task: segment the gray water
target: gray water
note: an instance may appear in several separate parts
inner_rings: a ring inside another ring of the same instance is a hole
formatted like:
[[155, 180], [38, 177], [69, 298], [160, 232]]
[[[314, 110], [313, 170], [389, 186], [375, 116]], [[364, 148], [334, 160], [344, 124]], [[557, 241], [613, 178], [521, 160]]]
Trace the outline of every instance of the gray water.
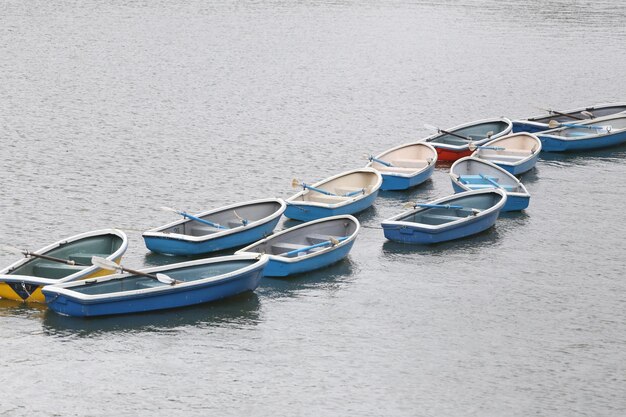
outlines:
[[[67, 236], [94, 229], [116, 227], [128, 232], [131, 244], [123, 263], [130, 267], [152, 266], [180, 260], [147, 253], [140, 232], [175, 219], [159, 206], [173, 206], [194, 212], [254, 198], [290, 196], [293, 176], [311, 182], [366, 163], [362, 156], [426, 136], [425, 123], [446, 127], [490, 116], [524, 117], [541, 113], [536, 107], [567, 109], [595, 103], [626, 101], [626, 4], [622, 1], [538, 0], [392, 1], [107, 1], [63, 2], [4, 0], [0, 5], [0, 243], [35, 249]], [[372, 208], [358, 216], [364, 227], [348, 259], [327, 269], [286, 280], [266, 279], [257, 291], [227, 301], [168, 312], [89, 320], [61, 317], [44, 308], [0, 301], [0, 416], [139, 415], [194, 416], [626, 416], [626, 284], [624, 280], [624, 189], [626, 145], [586, 154], [543, 155], [535, 170], [522, 178], [532, 196], [528, 211], [501, 217], [495, 228], [475, 237], [427, 248], [385, 242], [379, 222], [399, 212], [404, 201], [427, 201], [453, 192], [445, 167], [438, 168], [431, 181], [408, 192], [383, 192]], [[0, 265], [12, 263], [16, 256], [1, 252]]]

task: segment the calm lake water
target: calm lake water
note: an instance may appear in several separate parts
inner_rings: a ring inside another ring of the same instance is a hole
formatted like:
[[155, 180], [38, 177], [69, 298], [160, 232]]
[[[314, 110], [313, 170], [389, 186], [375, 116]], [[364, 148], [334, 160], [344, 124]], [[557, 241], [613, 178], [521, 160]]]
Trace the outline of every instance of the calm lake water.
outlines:
[[[180, 260], [147, 253], [140, 232], [177, 218], [158, 209], [161, 205], [196, 211], [267, 196], [288, 197], [293, 176], [311, 182], [366, 163], [362, 156], [426, 136], [425, 123], [446, 127], [491, 116], [523, 117], [541, 113], [538, 107], [565, 109], [596, 103], [626, 101], [626, 4], [622, 1], [535, 0], [395, 1], [153, 1], [61, 2], [4, 0], [0, 6], [0, 134], [2, 169], [0, 192], [0, 243], [33, 249], [84, 231], [117, 226], [128, 233], [131, 245], [123, 262], [130, 267], [152, 266]], [[257, 292], [213, 304], [159, 313], [89, 320], [61, 317], [41, 307], [0, 301], [0, 383], [4, 388], [0, 416], [147, 416], [626, 416], [626, 282], [624, 278], [624, 189], [626, 146], [585, 154], [543, 155], [536, 169], [522, 178], [533, 197], [527, 212], [502, 216], [496, 227], [476, 237], [426, 248], [387, 242], [379, 228], [380, 221], [400, 211], [405, 201], [425, 201], [452, 193], [446, 167], [438, 168], [431, 182], [407, 192], [382, 192], [374, 207], [358, 216], [364, 227], [348, 259], [332, 267], [288, 280], [265, 279]], [[12, 263], [16, 256], [1, 252], [0, 265]]]

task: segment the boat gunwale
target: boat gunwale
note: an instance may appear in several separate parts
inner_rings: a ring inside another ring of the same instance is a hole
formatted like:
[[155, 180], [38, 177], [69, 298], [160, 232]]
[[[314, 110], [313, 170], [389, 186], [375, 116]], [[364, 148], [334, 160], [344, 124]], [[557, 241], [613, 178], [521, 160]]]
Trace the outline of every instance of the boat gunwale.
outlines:
[[275, 202], [280, 204], [279, 208], [271, 214], [267, 216], [244, 225], [226, 229], [205, 235], [195, 236], [185, 234], [162, 232], [162, 230], [182, 224], [196, 221], [192, 219], [183, 218], [155, 228], [146, 231], [142, 233], [142, 237], [158, 238], [165, 239], [185, 241], [193, 243], [201, 243], [255, 228], [272, 221], [278, 217], [282, 216], [287, 207], [286, 201], [281, 198], [266, 198], [237, 203], [212, 209], [193, 215], [202, 218], [209, 215], [245, 206], [252, 205]]
[[[605, 108], [614, 107], [626, 107], [626, 102], [619, 102], [615, 103], [603, 103], [595, 104], [592, 106], [584, 107], [568, 110], [558, 112], [568, 114], [578, 113], [584, 111], [590, 111], [597, 110]], [[542, 122], [538, 122], [537, 120], [544, 119], [550, 117], [563, 117], [557, 114], [548, 113], [544, 113], [543, 115], [532, 116], [525, 119], [516, 119], [512, 121], [515, 123], [527, 123], [529, 122], [537, 126], [547, 126], [547, 124]], [[624, 111], [618, 112], [611, 115], [615, 115], [625, 113], [626, 109]], [[586, 119], [583, 121], [591, 120], [595, 120], [593, 119]]]
[[[92, 265], [60, 279], [55, 279], [26, 275], [11, 275], [9, 272], [37, 258], [23, 257], [23, 258], [6, 267], [0, 271], [0, 282], [24, 282], [24, 283], [45, 285], [79, 281], [84, 277], [96, 272], [102, 268]], [[120, 238], [122, 242], [119, 248], [105, 258], [112, 261], [122, 257], [128, 248], [128, 237], [121, 229], [100, 229], [97, 230], [85, 232], [62, 239], [37, 250], [31, 253], [44, 255], [54, 249], [58, 248], [63, 245], [67, 245], [86, 238], [109, 235], [113, 235]]]
[[[409, 173], [385, 172], [378, 171], [382, 175], [384, 175], [405, 178], [411, 178], [419, 175], [425, 172], [433, 166], [437, 166], [436, 165], [438, 158], [438, 154], [436, 148], [428, 142], [419, 141], [415, 142], [411, 142], [396, 146], [392, 148], [386, 150], [379, 154], [374, 157], [378, 159], [382, 159], [386, 155], [392, 152], [397, 150], [414, 146], [426, 146], [434, 155], [425, 167], [421, 168], [416, 171]], [[376, 170], [373, 165], [376, 161], [371, 161], [366, 164], [365, 168], [371, 168]]]
[[290, 258], [277, 254], [269, 254], [265, 253], [270, 259], [281, 262], [290, 263], [294, 263], [314, 258], [347, 245], [355, 240], [361, 228], [360, 222], [353, 215], [337, 215], [335, 216], [325, 217], [307, 222], [278, 232], [258, 241], [239, 250], [234, 254], [262, 254], [257, 252], [248, 252], [248, 250], [256, 246], [269, 242], [277, 237], [314, 224], [341, 219], [346, 219], [352, 221], [356, 225], [356, 229], [348, 238], [340, 242], [336, 245], [332, 245], [319, 251], [313, 252], [306, 255]]
[[474, 221], [482, 217], [488, 216], [497, 210], [501, 210], [507, 202], [507, 194], [504, 190], [496, 188], [490, 188], [492, 189], [474, 190], [464, 191], [464, 192], [446, 196], [438, 199], [427, 202], [426, 204], [439, 204], [467, 196], [483, 194], [495, 193], [502, 196], [501, 200], [497, 203], [485, 210], [481, 211], [474, 216], [461, 217], [457, 220], [437, 225], [431, 225], [423, 223], [397, 220], [396, 219], [417, 213], [421, 211], [432, 209], [427, 207], [419, 207], [402, 212], [381, 222], [382, 227], [404, 226], [415, 229], [417, 228], [425, 230], [431, 233], [446, 231], [451, 226], [455, 226], [464, 222]]
[[[506, 192], [507, 196], [518, 197], [530, 197], [530, 194], [523, 183], [514, 175], [510, 173], [504, 169], [493, 163], [479, 158], [475, 158], [471, 156], [461, 158], [453, 163], [450, 169], [449, 175], [453, 181], [463, 189], [467, 191], [474, 191], [465, 184], [460, 181], [458, 174], [454, 173], [454, 169], [457, 164], [470, 160], [477, 161], [492, 167], [503, 173], [509, 178], [513, 178], [518, 186], [522, 188], [523, 192], [502, 190]], [[501, 189], [495, 187], [493, 189]]]
[[173, 293], [188, 290], [194, 287], [202, 287], [206, 285], [216, 285], [228, 280], [237, 275], [242, 275], [259, 268], [264, 268], [269, 261], [269, 256], [261, 254], [252, 255], [246, 254], [239, 254], [210, 258], [206, 258], [159, 266], [140, 270], [141, 272], [152, 273], [165, 272], [169, 270], [223, 262], [246, 260], [257, 260], [248, 266], [215, 276], [203, 278], [198, 280], [186, 281], [172, 285], [165, 284], [161, 286], [123, 291], [118, 291], [101, 294], [86, 294], [72, 290], [72, 287], [91, 285], [116, 280], [121, 280], [140, 276], [135, 274], [116, 274], [87, 280], [71, 282], [59, 285], [49, 285], [42, 289], [43, 294], [55, 293], [57, 297], [62, 295], [77, 300], [85, 304], [92, 304], [100, 301], [111, 302], [142, 296], [150, 296], [154, 293]]

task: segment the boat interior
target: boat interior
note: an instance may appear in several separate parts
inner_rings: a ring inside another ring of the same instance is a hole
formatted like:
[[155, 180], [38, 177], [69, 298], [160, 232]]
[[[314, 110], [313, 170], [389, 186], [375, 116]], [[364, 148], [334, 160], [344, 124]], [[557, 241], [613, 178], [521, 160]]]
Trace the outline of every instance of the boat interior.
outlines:
[[614, 133], [621, 130], [626, 129], [626, 114], [623, 116], [596, 122], [598, 123], [590, 123], [594, 126], [598, 126], [598, 128], [576, 127], [567, 127], [555, 130], [554, 133], [547, 131], [546, 134], [547, 134], [569, 138], [578, 138], [586, 136], [594, 136], [600, 134]]
[[502, 198], [501, 194], [493, 193], [485, 193], [483, 194], [463, 197], [441, 203], [441, 204], [462, 206], [462, 208], [422, 208], [403, 217], [395, 221], [400, 221], [424, 224], [429, 225], [439, 225], [449, 223], [464, 218], [472, 216], [497, 204]]
[[[121, 279], [112, 279], [99, 282], [92, 280], [80, 281], [85, 285], [80, 285], [69, 288], [79, 293], [92, 295], [107, 294], [158, 287], [170, 287], [171, 285], [149, 277], [134, 275], [130, 275]], [[248, 266], [256, 262], [253, 258], [249, 260], [240, 260], [214, 263], [184, 267], [175, 269], [165, 270], [162, 273], [169, 277], [178, 281], [185, 282], [195, 281], [220, 275], [229, 273]]]
[[297, 198], [291, 201], [302, 201], [329, 204], [335, 204], [350, 200], [364, 194], [369, 194], [374, 186], [378, 183], [379, 178], [375, 172], [357, 171], [335, 178], [314, 187], [333, 194], [329, 195], [308, 189]]
[[490, 165], [478, 159], [471, 158], [459, 162], [453, 167], [454, 173], [462, 184], [473, 190], [480, 189], [497, 188], [495, 183], [508, 192], [525, 192], [517, 179], [498, 168]]
[[[592, 113], [594, 119], [595, 118], [606, 116], [626, 111], [626, 105], [620, 105], [614, 106], [602, 107], [597, 109], [590, 107], [588, 111]], [[561, 122], [576, 121], [576, 119], [571, 117], [554, 114], [554, 115], [531, 118], [527, 120], [542, 123], [547, 123], [551, 120], [555, 120]], [[582, 114], [582, 110], [575, 112], [562, 112], [579, 118], [580, 121], [589, 120], [589, 117]]]
[[493, 122], [482, 123], [450, 131], [454, 133], [469, 138], [466, 140], [462, 139], [455, 136], [443, 133], [433, 138], [428, 140], [428, 142], [457, 146], [461, 146], [468, 145], [469, 141], [480, 141], [486, 139], [489, 132], [492, 132], [491, 136], [494, 136], [504, 131], [509, 127], [508, 123], [501, 121], [497, 121]]
[[480, 158], [494, 162], [514, 163], [529, 157], [536, 151], [539, 146], [535, 137], [531, 136], [527, 134], [521, 133], [499, 139], [488, 145], [488, 146], [496, 148], [505, 148], [503, 149], [492, 149], [486, 148], [478, 149], [477, 154]]
[[384, 174], [393, 173], [407, 174], [417, 172], [429, 166], [437, 154], [432, 148], [423, 144], [418, 143], [405, 146], [382, 155], [377, 158], [392, 165], [387, 166], [376, 161], [373, 161], [368, 165]]
[[260, 220], [272, 215], [281, 208], [281, 204], [276, 201], [266, 201], [223, 210], [203, 216], [196, 216], [220, 226], [216, 227], [193, 220], [189, 220], [157, 231], [164, 233], [173, 233], [191, 236], [203, 236], [217, 233], [225, 230], [232, 229]]
[[32, 258], [27, 262], [16, 268], [9, 271], [7, 274], [33, 276], [51, 279], [61, 279], [92, 266], [91, 262], [91, 258], [95, 256], [106, 258], [119, 249], [124, 242], [119, 236], [111, 234], [88, 237], [76, 241], [63, 244], [56, 248], [44, 253], [46, 255], [57, 258], [74, 261], [76, 265], [69, 265], [39, 258]]
[[[246, 252], [262, 253], [276, 255], [284, 255], [289, 252], [328, 242], [332, 239], [339, 239], [351, 236], [357, 230], [357, 226], [354, 221], [344, 218], [340, 218], [317, 223], [290, 231], [248, 248]], [[307, 254], [317, 252], [329, 247], [331, 243], [326, 245], [317, 247], [302, 251], [291, 256], [303, 256]]]

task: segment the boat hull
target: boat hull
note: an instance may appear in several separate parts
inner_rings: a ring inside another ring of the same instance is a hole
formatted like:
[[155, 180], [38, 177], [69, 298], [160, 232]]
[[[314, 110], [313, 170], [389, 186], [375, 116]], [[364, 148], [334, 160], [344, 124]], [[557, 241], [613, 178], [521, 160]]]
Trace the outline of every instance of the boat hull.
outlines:
[[473, 152], [466, 148], [462, 150], [453, 150], [435, 146], [437, 145], [433, 144], [437, 151], [438, 157], [438, 161], [449, 162], [453, 162], [461, 158], [466, 156], [470, 156]]
[[548, 124], [544, 123], [533, 122], [527, 121], [513, 121], [512, 133], [520, 133], [524, 132], [529, 133], [537, 133], [543, 131], [550, 129], [549, 128]]
[[462, 238], [476, 234], [488, 229], [494, 225], [499, 215], [500, 209], [486, 216], [465, 222], [459, 226], [434, 232], [430, 230], [416, 226], [403, 226], [382, 224], [385, 238], [402, 243], [421, 244], [433, 244]]
[[267, 266], [263, 274], [268, 277], [284, 277], [320, 269], [331, 265], [341, 260], [347, 256], [356, 240], [351, 240], [350, 242], [324, 254], [300, 261], [292, 262], [283, 261], [279, 256], [271, 256]]
[[435, 164], [432, 164], [425, 170], [413, 176], [405, 176], [382, 173], [383, 182], [381, 186], [381, 190], [405, 190], [423, 183], [431, 177], [434, 171]]
[[257, 288], [263, 275], [264, 264], [259, 267], [239, 275], [234, 278], [190, 287], [184, 287], [170, 286], [171, 290], [152, 294], [139, 294], [135, 296], [127, 296], [95, 301], [83, 300], [60, 293], [43, 291], [49, 307], [59, 314], [78, 317], [88, 317], [125, 314], [176, 308], [210, 302], [234, 296]]
[[513, 175], [517, 176], [529, 171], [534, 168], [538, 159], [538, 153], [531, 158], [527, 160], [520, 164], [514, 165], [516, 164], [508, 164], [494, 161], [495, 164], [508, 172]]
[[191, 241], [174, 237], [145, 235], [143, 236], [146, 247], [151, 251], [171, 255], [183, 255], [185, 256], [203, 254], [242, 246], [258, 240], [270, 235], [280, 220], [280, 215], [270, 221], [240, 232], [201, 241]]
[[285, 216], [295, 220], [306, 221], [310, 221], [337, 215], [354, 214], [361, 212], [372, 206], [378, 195], [379, 189], [364, 197], [350, 204], [344, 205], [338, 207], [317, 205], [304, 202], [288, 201], [285, 212]]
[[560, 152], [577, 151], [598, 149], [608, 147], [619, 145], [626, 142], [626, 131], [622, 131], [614, 134], [608, 134], [600, 137], [596, 136], [586, 139], [568, 139], [555, 136], [538, 134], [538, 136], [542, 143], [542, 151], [551, 152]]

